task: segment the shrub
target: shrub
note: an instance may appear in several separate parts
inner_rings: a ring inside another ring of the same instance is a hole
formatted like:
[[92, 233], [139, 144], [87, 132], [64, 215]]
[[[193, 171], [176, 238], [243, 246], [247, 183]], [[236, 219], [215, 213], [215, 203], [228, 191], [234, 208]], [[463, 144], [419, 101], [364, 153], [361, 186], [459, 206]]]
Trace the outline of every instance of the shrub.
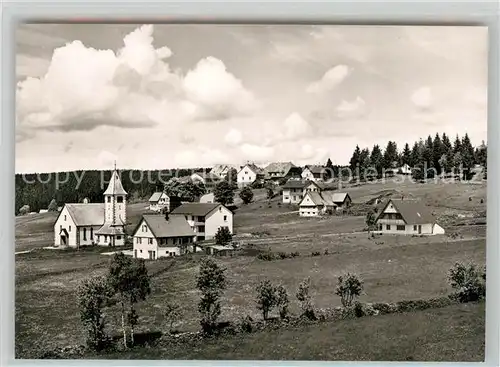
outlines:
[[276, 295], [276, 306], [277, 306], [279, 310], [279, 314], [281, 319], [287, 319], [289, 315], [289, 301], [287, 292], [285, 288], [281, 285], [280, 285], [275, 289]]
[[270, 261], [272, 261], [276, 259], [275, 255], [271, 252], [262, 252], [258, 254], [257, 257], [259, 260]]
[[324, 251], [324, 255], [329, 255], [329, 253], [328, 249], [325, 249]]
[[484, 298], [486, 294], [486, 286], [485, 281], [486, 275], [485, 271], [479, 270], [475, 264], [471, 263], [467, 265], [458, 262], [449, 270], [448, 279], [451, 286], [455, 291], [455, 295], [460, 302], [471, 302], [480, 300]]
[[228, 245], [232, 240], [232, 235], [228, 227], [219, 227], [216, 233], [215, 234], [215, 242], [217, 245], [224, 246]]
[[311, 320], [317, 320], [312, 303], [312, 298], [310, 294], [310, 278], [305, 278], [299, 285], [296, 295], [297, 300], [300, 302], [300, 306], [302, 311], [302, 315]]
[[19, 210], [19, 214], [22, 215], [27, 215], [31, 210], [29, 205], [23, 205]]
[[57, 212], [58, 210], [58, 205], [55, 199], [52, 199], [48, 206], [48, 211], [51, 212]]
[[311, 255], [312, 257], [319, 256], [322, 254], [318, 251], [314, 251], [316, 252], [312, 252]]
[[285, 259], [289, 257], [289, 255], [287, 253], [283, 252], [279, 252], [278, 255], [280, 259]]
[[247, 186], [240, 191], [239, 195], [242, 200], [244, 204], [249, 204], [253, 199], [253, 197], [254, 195], [252, 190], [251, 187]]
[[223, 291], [226, 287], [226, 283], [225, 268], [221, 267], [211, 258], [206, 258], [202, 260], [197, 281], [197, 288], [201, 291], [202, 295], [198, 305], [198, 309], [201, 315], [200, 324], [204, 333], [209, 335], [216, 331], [217, 320], [220, 315], [221, 311], [220, 299]]
[[253, 331], [253, 320], [248, 314], [246, 317], [242, 319], [239, 325], [239, 329], [243, 332], [249, 333]]
[[264, 321], [268, 319], [269, 312], [275, 307], [277, 303], [276, 290], [275, 288], [269, 280], [265, 280], [260, 282], [256, 289], [257, 293], [257, 307], [262, 313]]
[[301, 254], [297, 251], [293, 252], [289, 255], [293, 258], [294, 257], [299, 257], [300, 255]]
[[341, 297], [341, 302], [344, 307], [351, 307], [352, 303], [355, 298], [360, 296], [363, 288], [363, 283], [361, 279], [357, 275], [348, 273], [338, 277], [338, 282], [337, 286], [335, 290], [335, 294]]
[[176, 321], [182, 316], [181, 312], [181, 308], [179, 304], [175, 303], [167, 302], [166, 306], [165, 307], [165, 320], [167, 321], [169, 328], [169, 332], [171, 333], [174, 331], [173, 326]]

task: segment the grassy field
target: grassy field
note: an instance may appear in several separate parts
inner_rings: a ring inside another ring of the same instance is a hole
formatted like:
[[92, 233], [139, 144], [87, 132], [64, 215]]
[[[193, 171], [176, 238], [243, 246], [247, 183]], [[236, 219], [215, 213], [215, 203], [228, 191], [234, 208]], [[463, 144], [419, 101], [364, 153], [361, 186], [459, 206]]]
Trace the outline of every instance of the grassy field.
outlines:
[[173, 345], [166, 348], [138, 348], [125, 353], [104, 355], [98, 358], [143, 359], [248, 360], [312, 360], [335, 361], [411, 361], [444, 362], [456, 361], [467, 362], [480, 362], [484, 360], [485, 307], [483, 303], [451, 306], [446, 308], [401, 314], [395, 314], [329, 323], [310, 326], [226, 337], [211, 341], [195, 342], [188, 346]]
[[[293, 207], [279, 204], [280, 197], [267, 202], [264, 192], [259, 190], [254, 203], [238, 208], [234, 218], [234, 230], [244, 250], [232, 257], [217, 258], [227, 269], [229, 285], [224, 297], [222, 320], [236, 320], [247, 315], [260, 318], [254, 300], [254, 289], [260, 280], [269, 279], [286, 287], [292, 302], [290, 311], [299, 312], [294, 296], [298, 284], [306, 277], [311, 277], [314, 303], [320, 308], [339, 305], [339, 298], [333, 294], [337, 276], [347, 271], [358, 273], [365, 281], [365, 292], [361, 299], [370, 302], [386, 302], [440, 296], [451, 292], [446, 278], [448, 269], [457, 261], [474, 261], [479, 264], [485, 264], [485, 224], [464, 225], [468, 219], [456, 218], [446, 224], [445, 231], [458, 233], [461, 237], [453, 239], [446, 235], [427, 238], [394, 236], [370, 237], [364, 232], [364, 216], [336, 216], [325, 218], [300, 218]], [[16, 255], [16, 357], [23, 358], [34, 356], [39, 350], [83, 342], [75, 296], [75, 288], [82, 279], [105, 272], [110, 257], [100, 254], [109, 248], [61, 251], [38, 250], [34, 248], [50, 245], [52, 240], [53, 213], [16, 218], [16, 250], [35, 249], [31, 253]], [[198, 295], [195, 286], [199, 255], [189, 258], [164, 259], [146, 263], [152, 276], [152, 296], [140, 307], [141, 329], [145, 331], [163, 330], [164, 325], [163, 312], [166, 300], [178, 301], [183, 307], [183, 316], [178, 328], [186, 331], [199, 329], [197, 307]], [[463, 348], [454, 344], [460, 329], [434, 328], [427, 333], [425, 329], [409, 332], [402, 316], [390, 316], [401, 330], [401, 338], [385, 345], [377, 340], [379, 347], [366, 352], [366, 358], [406, 358], [409, 352], [399, 352], [399, 345], [423, 349], [410, 353], [416, 361], [425, 358], [426, 348], [416, 342], [428, 336], [436, 348], [429, 359], [436, 358], [439, 342], [446, 349], [443, 359], [454, 351], [458, 356], [465, 355], [478, 359], [482, 355], [475, 352], [484, 341], [482, 334], [466, 334]], [[396, 188], [406, 194], [424, 198], [441, 215], [475, 216], [482, 220], [486, 206], [484, 185], [427, 185], [415, 184]], [[478, 330], [484, 327], [484, 310], [477, 306], [462, 312], [460, 307], [443, 310], [430, 310], [414, 316], [416, 326], [433, 317], [455, 320], [458, 324], [476, 316]], [[269, 358], [273, 356], [272, 346], [261, 354], [252, 343], [257, 334], [233, 343], [245, 345], [239, 353], [228, 344], [225, 356], [229, 358]], [[394, 187], [370, 185], [348, 188], [355, 203], [363, 203]], [[273, 261], [257, 260], [256, 253], [268, 250], [301, 253], [299, 257]], [[343, 358], [364, 348], [360, 343], [349, 350], [336, 349], [321, 356], [319, 349], [314, 358]], [[129, 222], [136, 224], [147, 206], [144, 202], [129, 206]], [[337, 338], [337, 326], [313, 326], [304, 333], [333, 333]], [[369, 338], [378, 339], [379, 335], [365, 326], [358, 328], [365, 330], [359, 341]], [[306, 358], [307, 349], [298, 347], [288, 358]], [[189, 356], [218, 354], [214, 346]], [[297, 338], [292, 330], [280, 344]], [[115, 331], [119, 321], [112, 316], [109, 326]], [[346, 322], [345, 328], [358, 332], [355, 326]], [[286, 350], [277, 350], [277, 355], [288, 356]], [[321, 256], [310, 256], [313, 251], [321, 252]]]

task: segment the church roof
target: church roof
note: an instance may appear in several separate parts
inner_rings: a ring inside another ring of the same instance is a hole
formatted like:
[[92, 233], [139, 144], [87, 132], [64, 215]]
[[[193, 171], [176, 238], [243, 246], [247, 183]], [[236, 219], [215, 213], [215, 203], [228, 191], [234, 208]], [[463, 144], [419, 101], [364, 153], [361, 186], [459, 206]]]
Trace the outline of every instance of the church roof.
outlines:
[[76, 226], [87, 226], [104, 225], [105, 212], [104, 214], [105, 209], [104, 204], [100, 203], [92, 203], [88, 204], [76, 203], [74, 204], [65, 204], [65, 208], [66, 207]]
[[110, 179], [109, 185], [104, 193], [104, 195], [127, 195], [127, 193], [124, 189], [117, 171], [115, 170], [114, 170]]

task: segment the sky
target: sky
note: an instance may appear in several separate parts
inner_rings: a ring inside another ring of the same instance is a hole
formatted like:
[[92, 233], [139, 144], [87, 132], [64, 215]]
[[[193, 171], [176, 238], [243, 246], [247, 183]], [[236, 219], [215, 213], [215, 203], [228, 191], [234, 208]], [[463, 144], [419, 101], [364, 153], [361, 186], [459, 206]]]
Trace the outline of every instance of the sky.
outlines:
[[324, 163], [329, 158], [336, 164], [347, 164], [356, 145], [372, 148], [374, 144], [386, 145], [388, 140], [395, 141], [400, 149], [422, 137], [444, 132], [452, 136], [468, 133], [474, 146], [487, 138], [487, 27], [404, 26], [259, 25], [20, 24], [16, 31], [16, 173], [47, 172], [86, 169], [112, 169], [115, 160], [118, 168], [157, 169], [209, 166], [220, 163], [243, 164], [248, 161], [263, 164], [275, 161], [291, 161], [298, 165]]

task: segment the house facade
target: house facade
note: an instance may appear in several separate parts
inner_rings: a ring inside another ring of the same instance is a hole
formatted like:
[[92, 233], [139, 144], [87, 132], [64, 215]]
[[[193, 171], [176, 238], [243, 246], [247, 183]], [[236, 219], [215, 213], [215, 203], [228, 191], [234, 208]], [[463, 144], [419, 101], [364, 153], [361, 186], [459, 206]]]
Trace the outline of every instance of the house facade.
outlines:
[[199, 202], [202, 203], [215, 203], [215, 198], [213, 193], [208, 193], [202, 196], [201, 195]]
[[194, 243], [195, 234], [185, 219], [179, 216], [167, 216], [159, 214], [151, 214], [149, 215], [144, 215], [133, 233], [133, 257], [152, 260], [162, 257], [169, 257], [180, 256], [195, 250]]
[[351, 206], [351, 201], [350, 196], [346, 193], [335, 193], [331, 191], [307, 191], [299, 205], [299, 215], [305, 217], [313, 217], [326, 214], [330, 211], [332, 212], [344, 210]]
[[265, 176], [265, 180], [271, 181], [278, 182], [285, 179], [294, 178], [292, 177], [300, 178], [301, 172], [301, 168], [296, 166], [291, 162], [275, 162], [271, 163], [264, 168]]
[[301, 180], [289, 179], [282, 187], [282, 195], [283, 203], [292, 204], [299, 204], [302, 200], [304, 192], [304, 189], [307, 183]]
[[193, 183], [199, 183], [197, 182], [203, 183], [207, 192], [212, 192], [217, 184], [218, 183], [222, 180], [221, 177], [218, 176], [210, 172], [201, 172], [199, 173], [193, 173], [190, 177]]
[[445, 232], [443, 228], [437, 224], [435, 219], [430, 210], [419, 201], [408, 199], [390, 199], [381, 209], [376, 219], [376, 233], [387, 234], [420, 235], [429, 235], [444, 234]]
[[312, 181], [319, 182], [324, 181], [324, 176], [326, 173], [325, 168], [322, 166], [315, 165], [311, 165], [309, 166], [305, 166], [301, 174], [302, 179]]
[[249, 185], [258, 180], [263, 180], [265, 177], [265, 173], [263, 169], [259, 167], [254, 164], [247, 164], [237, 173], [237, 184], [239, 188], [242, 188]]
[[195, 242], [213, 239], [216, 233], [220, 227], [227, 227], [232, 234], [233, 232], [233, 213], [223, 205], [216, 203], [185, 203], [171, 212], [171, 216], [180, 216], [185, 219], [195, 234]]
[[149, 198], [149, 211], [160, 212], [165, 209], [169, 212], [177, 207], [181, 204], [181, 199], [179, 198], [167, 195], [165, 192], [156, 192]]
[[104, 203], [68, 203], [63, 206], [54, 224], [54, 247], [68, 247], [77, 248], [81, 246], [95, 245], [108, 246], [123, 246], [125, 242], [126, 211], [127, 205], [126, 199], [127, 193], [123, 188], [116, 168], [112, 173], [108, 186], [104, 193]]
[[234, 169], [237, 175], [237, 172], [242, 168], [240, 167], [235, 165], [225, 164], [216, 164], [218, 165], [214, 165], [210, 171], [210, 173], [219, 177], [224, 180], [226, 178], [230, 171]]

